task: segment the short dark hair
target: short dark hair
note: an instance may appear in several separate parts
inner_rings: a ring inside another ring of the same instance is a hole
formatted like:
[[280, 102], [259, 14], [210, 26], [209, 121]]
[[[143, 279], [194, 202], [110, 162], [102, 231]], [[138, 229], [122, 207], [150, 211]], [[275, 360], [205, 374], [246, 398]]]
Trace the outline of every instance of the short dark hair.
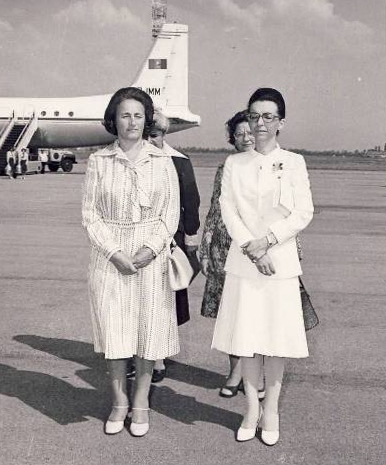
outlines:
[[248, 105], [248, 111], [251, 105], [256, 101], [270, 101], [274, 102], [277, 106], [280, 119], [285, 118], [286, 114], [286, 107], [284, 99], [282, 95], [278, 90], [271, 88], [258, 88], [252, 95], [249, 100]]
[[235, 139], [234, 135], [237, 127], [240, 123], [244, 122], [248, 122], [247, 115], [247, 110], [243, 110], [238, 112], [231, 118], [225, 123], [228, 135], [228, 141], [231, 145], [235, 146]]
[[104, 114], [104, 120], [103, 124], [107, 131], [115, 136], [117, 135], [116, 120], [116, 115], [117, 109], [120, 103], [125, 100], [132, 99], [138, 101], [143, 105], [145, 112], [145, 124], [142, 136], [143, 139], [147, 139], [153, 122], [154, 107], [153, 102], [150, 96], [142, 90], [135, 87], [125, 87], [127, 88], [122, 88], [115, 92], [113, 96], [112, 96]]

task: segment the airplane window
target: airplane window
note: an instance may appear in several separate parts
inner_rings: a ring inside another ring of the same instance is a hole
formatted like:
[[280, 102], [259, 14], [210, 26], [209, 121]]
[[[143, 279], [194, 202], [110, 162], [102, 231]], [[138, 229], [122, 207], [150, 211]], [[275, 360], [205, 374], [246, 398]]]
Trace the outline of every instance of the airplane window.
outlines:
[[74, 116], [74, 112], [72, 111], [71, 110], [68, 114], [70, 117]]
[[54, 114], [55, 116], [59, 116], [59, 111], [55, 111]]
[[46, 116], [46, 111], [41, 111], [41, 116]]

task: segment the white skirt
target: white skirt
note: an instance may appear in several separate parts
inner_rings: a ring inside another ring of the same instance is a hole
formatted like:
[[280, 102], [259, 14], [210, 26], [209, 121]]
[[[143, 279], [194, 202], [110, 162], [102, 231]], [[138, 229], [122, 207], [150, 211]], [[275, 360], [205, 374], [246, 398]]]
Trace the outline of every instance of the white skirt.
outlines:
[[270, 356], [297, 358], [303, 358], [308, 356], [308, 350], [304, 324], [298, 278], [250, 280], [227, 273], [221, 302], [213, 337], [212, 347], [225, 353], [240, 356], [251, 357], [255, 354]]

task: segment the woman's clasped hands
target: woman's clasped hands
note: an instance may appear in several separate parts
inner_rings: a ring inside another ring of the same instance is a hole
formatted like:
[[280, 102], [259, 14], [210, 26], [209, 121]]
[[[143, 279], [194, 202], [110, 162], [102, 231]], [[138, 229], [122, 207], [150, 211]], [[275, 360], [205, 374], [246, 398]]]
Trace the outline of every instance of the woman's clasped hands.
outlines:
[[127, 275], [131, 275], [136, 273], [139, 269], [144, 267], [148, 265], [154, 258], [153, 252], [150, 248], [146, 247], [142, 247], [137, 251], [133, 257], [129, 257], [125, 252], [119, 251], [113, 254], [110, 260], [120, 273]]
[[247, 255], [250, 260], [255, 264], [259, 272], [265, 275], [270, 276], [276, 273], [271, 258], [266, 254], [269, 247], [266, 237], [262, 237], [264, 238], [252, 240], [246, 243], [242, 246], [243, 254]]

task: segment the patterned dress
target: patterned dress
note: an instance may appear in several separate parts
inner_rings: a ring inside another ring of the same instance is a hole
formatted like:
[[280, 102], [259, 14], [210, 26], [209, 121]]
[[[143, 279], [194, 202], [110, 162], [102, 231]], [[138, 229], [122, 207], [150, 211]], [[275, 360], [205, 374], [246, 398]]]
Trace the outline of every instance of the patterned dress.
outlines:
[[[178, 180], [171, 158], [144, 140], [138, 156], [132, 163], [120, 148], [117, 142], [91, 155], [89, 159], [84, 189], [82, 217], [91, 245], [91, 261], [89, 269], [89, 289], [95, 351], [103, 353], [107, 359], [127, 358], [134, 355], [151, 360], [162, 359], [179, 353], [179, 346], [174, 293], [170, 288], [167, 273], [168, 247], [177, 228], [179, 217], [179, 191]], [[120, 250], [132, 257], [143, 245], [152, 249], [156, 257], [149, 265], [128, 276], [121, 274], [110, 261], [111, 255]]]
[[224, 163], [218, 167], [215, 177], [211, 205], [205, 222], [200, 249], [200, 260], [208, 259], [208, 272], [202, 304], [201, 310], [201, 314], [206, 317], [216, 318], [218, 311], [223, 289], [225, 278], [224, 266], [229, 248], [232, 241], [222, 220], [219, 200], [221, 192], [221, 184], [224, 166]]

